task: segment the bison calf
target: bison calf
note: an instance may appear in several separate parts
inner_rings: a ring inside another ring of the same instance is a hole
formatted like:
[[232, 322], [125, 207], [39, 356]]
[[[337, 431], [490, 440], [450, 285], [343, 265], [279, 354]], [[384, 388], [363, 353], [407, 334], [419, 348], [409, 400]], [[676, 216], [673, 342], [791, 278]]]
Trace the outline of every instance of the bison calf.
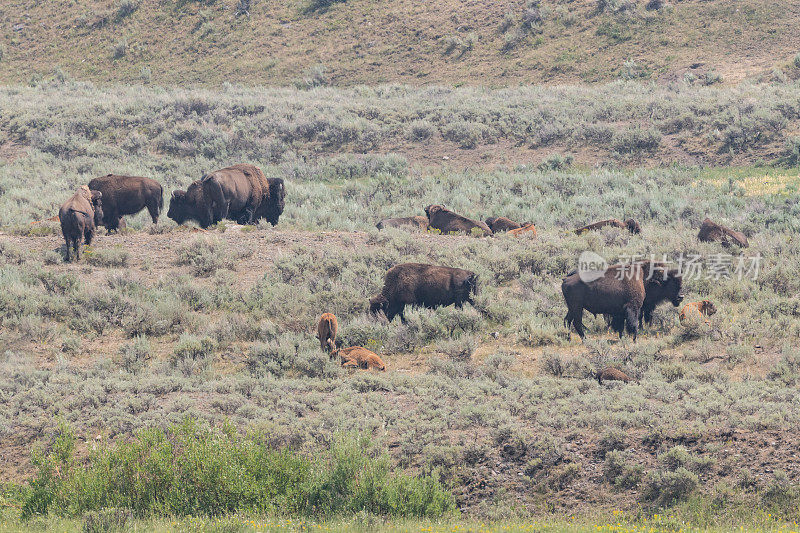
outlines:
[[144, 177], [128, 176], [108, 174], [108, 175], [94, 179], [89, 182], [89, 189], [102, 192], [103, 214], [102, 223], [109, 232], [120, 229], [122, 216], [135, 214], [142, 210], [147, 208], [153, 224], [157, 224], [159, 215], [163, 208], [163, 188], [157, 181]]
[[519, 237], [521, 235], [529, 235], [534, 238], [537, 234], [536, 227], [532, 223], [528, 223], [517, 229], [508, 230], [507, 234], [515, 237]]
[[70, 247], [74, 251], [75, 259], [80, 260], [81, 242], [89, 245], [94, 237], [96, 226], [103, 216], [101, 202], [102, 194], [98, 191], [91, 191], [88, 186], [81, 186], [75, 194], [61, 205], [58, 216], [66, 244], [66, 260], [71, 261]]
[[341, 366], [350, 368], [375, 369], [382, 371], [386, 371], [386, 365], [378, 355], [371, 351], [360, 346], [355, 346], [347, 348], [335, 350], [332, 354], [333, 358], [338, 355], [340, 359]]
[[590, 231], [598, 230], [604, 227], [615, 227], [628, 230], [631, 234], [639, 234], [641, 231], [640, 225], [634, 219], [630, 218], [623, 221], [616, 219], [609, 219], [593, 223], [575, 230], [575, 233], [579, 235], [585, 232]]
[[710, 323], [708, 319], [702, 317], [706, 316], [710, 316], [716, 313], [716, 308], [713, 303], [708, 300], [704, 300], [699, 302], [692, 302], [687, 304], [682, 310], [679, 316], [680, 323], [683, 324], [688, 320], [698, 320], [703, 319], [707, 325]]
[[330, 352], [332, 353], [335, 349], [336, 338], [338, 327], [337, 317], [331, 313], [323, 313], [320, 318], [317, 327], [317, 336], [321, 346], [321, 350]]
[[698, 239], [702, 242], [719, 242], [726, 247], [735, 244], [741, 247], [748, 247], [748, 241], [746, 236], [742, 233], [731, 229], [719, 224], [715, 223], [706, 217], [702, 224], [698, 234]]
[[393, 267], [387, 271], [381, 292], [370, 299], [370, 310], [374, 315], [383, 312], [390, 322], [397, 314], [405, 324], [404, 310], [406, 305], [430, 308], [453, 305], [460, 309], [466, 301], [474, 306], [472, 295], [477, 294], [477, 275], [471, 271], [455, 268], [415, 263], [404, 263]]

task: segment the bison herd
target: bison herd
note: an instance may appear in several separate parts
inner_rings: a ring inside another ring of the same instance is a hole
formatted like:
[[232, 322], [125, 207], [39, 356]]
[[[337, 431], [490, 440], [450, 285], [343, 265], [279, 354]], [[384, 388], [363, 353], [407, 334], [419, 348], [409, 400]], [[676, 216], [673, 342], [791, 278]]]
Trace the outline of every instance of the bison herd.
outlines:
[[[627, 265], [611, 265], [599, 278], [587, 281], [576, 271], [564, 278], [561, 287], [567, 310], [564, 322], [584, 339], [583, 312], [605, 315], [610, 327], [621, 336], [626, 330], [635, 340], [643, 321], [650, 324], [655, 307], [666, 300], [677, 307], [682, 301], [682, 279], [679, 272], [657, 263], [640, 262]], [[281, 178], [267, 178], [259, 168], [249, 164], [238, 164], [208, 174], [190, 184], [187, 189], [172, 192], [167, 216], [179, 224], [192, 220], [204, 228], [227, 219], [243, 224], [252, 224], [264, 219], [273, 225], [277, 224], [285, 205], [285, 185]], [[124, 227], [124, 216], [135, 214], [146, 208], [155, 225], [163, 208], [163, 187], [150, 178], [110, 174], [93, 180], [80, 188], [61, 206], [58, 216], [66, 246], [66, 259], [79, 259], [82, 241], [90, 245], [98, 226], [104, 226], [110, 233]], [[454, 305], [460, 309], [465, 302], [474, 305], [473, 297], [478, 293], [478, 276], [473, 272], [457, 268], [405, 262], [387, 270], [381, 291], [369, 300], [370, 312], [391, 321], [398, 316], [405, 323], [404, 309], [408, 306], [436, 307]], [[490, 236], [503, 232], [516, 236], [525, 232], [535, 237], [536, 229], [532, 222], [518, 223], [504, 216], [487, 218], [485, 222], [468, 218], [440, 205], [430, 205], [424, 208], [425, 216], [382, 219], [376, 228], [413, 228], [445, 234], [464, 233], [479, 236]], [[360, 346], [342, 348], [336, 338], [337, 320], [333, 314], [325, 312], [319, 320], [317, 333], [321, 349], [340, 359], [343, 367], [386, 369], [385, 365], [378, 355]], [[724, 246], [736, 245], [744, 247], [748, 245], [745, 235], [705, 219], [698, 235], [698, 240], [719, 242]], [[625, 220], [612, 219], [596, 222], [574, 230], [578, 234], [607, 227], [617, 227], [638, 235], [641, 231], [639, 223], [630, 218]], [[681, 315], [681, 323], [689, 316], [712, 314], [717, 310], [710, 301], [687, 304]], [[603, 371], [596, 378], [628, 381], [627, 376]]]

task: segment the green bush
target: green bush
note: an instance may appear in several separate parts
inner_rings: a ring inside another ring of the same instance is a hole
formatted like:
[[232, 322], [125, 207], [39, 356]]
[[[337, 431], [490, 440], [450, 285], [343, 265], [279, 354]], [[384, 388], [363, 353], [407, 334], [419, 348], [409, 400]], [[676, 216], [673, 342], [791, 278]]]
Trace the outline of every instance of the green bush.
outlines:
[[669, 506], [687, 498], [697, 487], [699, 482], [697, 475], [691, 472], [683, 466], [674, 471], [657, 471], [651, 472], [645, 477], [643, 490], [641, 496], [643, 501], [650, 502], [658, 506]]
[[224, 244], [218, 238], [205, 238], [199, 237], [186, 245], [179, 248], [177, 254], [178, 255], [177, 264], [182, 265], [190, 266], [194, 275], [200, 277], [210, 276], [218, 270], [223, 268], [234, 269], [234, 264], [228, 253]]
[[164, 431], [154, 428], [141, 431], [130, 441], [102, 447], [91, 452], [86, 461], [78, 462], [75, 455], [74, 434], [62, 425], [50, 452], [34, 454], [37, 471], [23, 504], [23, 517], [49, 513], [65, 516], [81, 516], [87, 513], [109, 513], [111, 509], [127, 509], [137, 516], [164, 515], [177, 517], [247, 512], [288, 516], [328, 517], [362, 512], [395, 517], [435, 518], [457, 513], [454, 499], [433, 475], [415, 476], [391, 472], [389, 456], [380, 452], [365, 438], [341, 435], [334, 436], [329, 447], [313, 459], [288, 449], [276, 450], [262, 437], [239, 437], [230, 425], [218, 431], [201, 426], [196, 420], [189, 419]]

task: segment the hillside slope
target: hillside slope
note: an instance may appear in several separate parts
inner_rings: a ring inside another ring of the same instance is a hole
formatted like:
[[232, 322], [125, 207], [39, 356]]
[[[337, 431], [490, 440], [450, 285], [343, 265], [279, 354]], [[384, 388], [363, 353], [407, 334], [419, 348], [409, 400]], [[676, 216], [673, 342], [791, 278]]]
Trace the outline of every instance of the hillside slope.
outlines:
[[[689, 0], [663, 3], [657, 0], [610, 0], [602, 12], [593, 0], [542, 0], [539, 7], [526, 6], [525, 0], [441, 0], [436, 2], [353, 0], [335, 2], [328, 8], [310, 10], [310, 3], [324, 0], [251, 0], [249, 14], [236, 16], [236, 0], [133, 0], [70, 2], [13, 1], [0, 6], [0, 83], [23, 82], [58, 69], [74, 77], [99, 82], [140, 82], [218, 85], [226, 81], [263, 85], [328, 82], [338, 85], [396, 82], [415, 84], [448, 83], [503, 85], [522, 83], [568, 83], [605, 81], [619, 78], [682, 79], [687, 73], [701, 81], [732, 83], [771, 72], [774, 66], [789, 65], [800, 49], [800, 4], [765, 0]], [[325, 74], [316, 77], [309, 71], [321, 66]]]

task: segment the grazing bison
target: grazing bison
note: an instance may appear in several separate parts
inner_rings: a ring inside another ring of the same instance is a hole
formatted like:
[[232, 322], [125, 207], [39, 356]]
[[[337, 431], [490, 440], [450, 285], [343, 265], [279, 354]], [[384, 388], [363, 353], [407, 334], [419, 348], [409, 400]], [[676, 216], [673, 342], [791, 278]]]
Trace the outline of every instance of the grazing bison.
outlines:
[[585, 338], [582, 316], [584, 309], [594, 314], [605, 314], [611, 316], [611, 326], [621, 338], [625, 329], [636, 339], [641, 319], [640, 313], [644, 313], [646, 295], [650, 319], [655, 305], [669, 298], [676, 307], [682, 302], [681, 287], [681, 278], [674, 271], [664, 272], [655, 272], [651, 279], [647, 279], [652, 266], [648, 263], [633, 263], [622, 265], [611, 265], [600, 278], [588, 282], [582, 281], [578, 272], [571, 273], [562, 281], [562, 291], [568, 310], [564, 320], [567, 327], [574, 326], [580, 337]]
[[405, 323], [404, 310], [406, 305], [431, 308], [453, 305], [460, 309], [466, 301], [474, 306], [472, 295], [477, 293], [477, 275], [470, 271], [455, 268], [415, 263], [403, 263], [395, 266], [388, 270], [385, 276], [384, 285], [381, 292], [370, 299], [370, 310], [374, 315], [383, 312], [390, 322], [397, 314]]
[[440, 205], [429, 205], [424, 209], [428, 218], [429, 228], [436, 229], [443, 234], [456, 233], [454, 232], [472, 233], [473, 229], [476, 228], [485, 235], [492, 235], [492, 230], [483, 222], [470, 219], [456, 213]]
[[726, 247], [735, 244], [741, 247], [748, 247], [748, 241], [746, 236], [741, 232], [732, 230], [726, 227], [713, 222], [707, 217], [702, 224], [697, 238], [702, 242], [719, 242]]
[[194, 220], [205, 228], [224, 219], [234, 220], [241, 224], [250, 224], [263, 217], [275, 226], [285, 206], [285, 190], [283, 180], [279, 178], [267, 179], [261, 170], [250, 164], [240, 164], [216, 171], [191, 184], [186, 191], [178, 190], [173, 192], [168, 213], [168, 217], [181, 224], [188, 220]]
[[490, 228], [493, 233], [508, 232], [506, 231], [518, 229], [529, 223], [520, 224], [506, 217], [490, 217], [485, 220], [485, 224]]
[[382, 371], [386, 371], [386, 365], [377, 354], [360, 346], [355, 346], [347, 348], [335, 350], [332, 355], [340, 357], [341, 366], [350, 368], [375, 369]]
[[332, 352], [335, 350], [335, 346], [338, 324], [336, 316], [331, 313], [323, 313], [320, 318], [317, 327], [317, 336], [322, 350]]
[[508, 230], [507, 234], [516, 237], [525, 234], [535, 237], [538, 234], [535, 227], [533, 223], [528, 223], [517, 229]]
[[81, 186], [76, 193], [61, 205], [58, 216], [66, 244], [66, 260], [71, 261], [70, 247], [74, 252], [76, 261], [80, 259], [81, 243], [91, 244], [97, 224], [103, 216], [101, 202], [102, 194], [98, 191], [91, 191], [88, 186]]
[[381, 230], [389, 228], [416, 227], [425, 230], [428, 226], [428, 221], [427, 217], [421, 216], [412, 216], [414, 217], [390, 218], [384, 219], [376, 224], [377, 229]]
[[703, 319], [707, 325], [710, 323], [708, 319], [702, 316], [710, 316], [716, 313], [716, 308], [713, 303], [708, 300], [704, 300], [699, 302], [691, 302], [684, 306], [679, 316], [680, 323], [683, 324], [688, 320], [696, 319], [697, 320]]
[[575, 233], [579, 235], [585, 232], [597, 230], [608, 226], [626, 229], [633, 234], [639, 234], [641, 231], [640, 225], [633, 219], [630, 218], [623, 221], [616, 219], [612, 219], [596, 222], [580, 228], [576, 229]]
[[127, 176], [108, 174], [108, 175], [94, 179], [89, 182], [89, 189], [102, 192], [103, 216], [102, 224], [106, 227], [109, 232], [119, 230], [121, 216], [136, 214], [143, 209], [147, 208], [153, 223], [157, 224], [159, 215], [163, 208], [163, 188], [157, 181], [145, 177]]
[[632, 378], [622, 371], [616, 368], [608, 367], [596, 373], [596, 377], [599, 383], [602, 384], [603, 380], [614, 381], [621, 381], [627, 383], [634, 381]]

